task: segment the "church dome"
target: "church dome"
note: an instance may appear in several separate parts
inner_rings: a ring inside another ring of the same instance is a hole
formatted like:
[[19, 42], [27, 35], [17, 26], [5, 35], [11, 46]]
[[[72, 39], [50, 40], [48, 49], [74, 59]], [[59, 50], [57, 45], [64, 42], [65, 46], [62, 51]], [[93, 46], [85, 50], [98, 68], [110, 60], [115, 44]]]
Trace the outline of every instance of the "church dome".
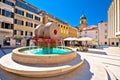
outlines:
[[82, 16], [81, 15], [80, 19], [87, 19], [85, 15], [83, 13]]

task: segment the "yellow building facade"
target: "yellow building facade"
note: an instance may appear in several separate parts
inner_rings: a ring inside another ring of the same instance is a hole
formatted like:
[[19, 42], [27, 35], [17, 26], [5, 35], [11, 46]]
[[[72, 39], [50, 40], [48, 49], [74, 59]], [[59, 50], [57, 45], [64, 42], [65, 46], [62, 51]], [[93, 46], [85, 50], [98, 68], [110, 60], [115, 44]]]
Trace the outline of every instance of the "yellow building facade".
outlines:
[[69, 36], [69, 32], [68, 34], [69, 30], [69, 29], [68, 25], [62, 24], [63, 23], [58, 23], [58, 27], [60, 28], [60, 34], [61, 32], [60, 36], [61, 34], [61, 38], [65, 38]]
[[14, 34], [15, 39], [17, 37], [22, 37], [22, 38], [26, 36], [34, 36], [34, 31], [37, 25], [41, 24], [43, 19], [42, 20], [42, 16], [38, 15], [39, 9], [38, 9], [35, 7], [34, 7], [31, 5], [21, 0], [17, 0], [16, 3], [15, 9], [14, 22], [14, 32], [13, 30]]
[[71, 26], [69, 26], [69, 31], [68, 29], [69, 33], [69, 37], [78, 37], [79, 33], [79, 30], [78, 29]]
[[60, 37], [64, 39], [64, 38], [71, 37], [78, 37], [78, 29], [73, 27], [74, 26], [70, 26], [68, 23], [64, 22], [57, 18], [45, 12], [43, 12], [39, 13], [43, 15], [43, 23], [52, 22], [56, 22], [58, 26], [56, 27], [59, 27], [60, 33]]
[[39, 13], [43, 15], [43, 23], [52, 22], [56, 22], [58, 26], [56, 27], [59, 27], [60, 33], [60, 38], [65, 38], [69, 36], [69, 28], [68, 23], [64, 22], [57, 18], [45, 12], [41, 12], [43, 13]]

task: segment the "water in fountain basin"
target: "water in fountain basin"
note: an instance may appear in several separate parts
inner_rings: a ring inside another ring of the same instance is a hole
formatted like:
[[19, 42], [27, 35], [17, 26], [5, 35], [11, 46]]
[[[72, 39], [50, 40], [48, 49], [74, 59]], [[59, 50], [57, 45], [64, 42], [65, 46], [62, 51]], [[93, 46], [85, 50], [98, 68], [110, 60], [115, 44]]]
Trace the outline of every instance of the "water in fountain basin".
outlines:
[[50, 49], [46, 48], [39, 48], [39, 50], [37, 49], [25, 50], [21, 51], [22, 53], [27, 54], [40, 55], [49, 55], [47, 54], [52, 55], [66, 54], [71, 52], [71, 50], [58, 48], [48, 48]]

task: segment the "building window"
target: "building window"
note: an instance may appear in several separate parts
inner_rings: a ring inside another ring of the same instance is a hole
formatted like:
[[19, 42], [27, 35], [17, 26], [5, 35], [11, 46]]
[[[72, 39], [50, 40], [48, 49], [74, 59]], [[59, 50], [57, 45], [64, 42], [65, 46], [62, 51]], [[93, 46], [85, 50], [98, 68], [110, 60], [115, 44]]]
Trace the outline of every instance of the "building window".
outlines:
[[5, 28], [6, 29], [10, 29], [10, 24], [9, 23], [5, 23], [4, 29]]
[[26, 17], [31, 18], [33, 19], [33, 15], [28, 13], [26, 13]]
[[5, 16], [5, 10], [2, 10], [2, 15]]
[[107, 33], [107, 30], [105, 30], [105, 33]]
[[1, 14], [1, 7], [0, 9], [0, 16]]
[[14, 13], [11, 12], [11, 18], [14, 18]]
[[28, 6], [27, 5], [22, 3], [18, 1], [16, 1], [16, 6], [18, 6], [24, 9], [32, 12], [37, 14], [38, 13], [38, 9], [30, 8], [32, 7]]
[[4, 28], [4, 22], [2, 22], [1, 28]]
[[96, 33], [98, 33], [97, 30]]
[[16, 19], [15, 18], [14, 23], [20, 25], [24, 25], [24, 21]]
[[32, 36], [32, 32], [30, 32], [30, 36]]
[[107, 39], [107, 35], [105, 35], [105, 39]]
[[5, 16], [7, 17], [11, 17], [11, 13], [9, 11], [5, 11]]
[[8, 5], [13, 6], [14, 6], [14, 3], [11, 2], [7, 0], [0, 0], [0, 2], [2, 2]]
[[25, 31], [25, 35], [27, 35], [27, 31]]
[[15, 8], [15, 13], [20, 14], [18, 15], [23, 15], [24, 17], [24, 11], [16, 9]]
[[6, 0], [1, 1], [4, 3], [5, 3]]
[[6, 3], [5, 2], [5, 0], [0, 0], [0, 2]]
[[21, 35], [23, 35], [23, 31], [21, 31]]
[[114, 45], [114, 42], [112, 42], [112, 45]]
[[13, 29], [13, 24], [2, 22], [1, 28], [8, 29]]
[[17, 19], [14, 19], [14, 23], [17, 24]]
[[107, 45], [107, 42], [105, 42], [105, 45]]
[[31, 27], [33, 27], [33, 23], [31, 23]]
[[34, 24], [34, 28], [36, 28], [38, 25], [39, 24]]
[[13, 33], [15, 36], [17, 34], [17, 30], [14, 30]]
[[120, 45], [119, 44], [119, 42], [116, 42], [116, 46]]
[[107, 24], [104, 25], [107, 26]]
[[33, 23], [27, 22], [26, 21], [26, 26], [28, 26], [33, 27]]
[[35, 15], [35, 20], [40, 21], [40, 18], [36, 16]]
[[11, 25], [11, 29], [13, 29], [14, 28], [12, 23]]
[[14, 3], [11, 2], [6, 0], [5, 3], [11, 6], [14, 6]]
[[28, 22], [26, 22], [26, 26], [28, 26]]
[[0, 10], [2, 11], [2, 15], [8, 17], [13, 18], [14, 17], [14, 13], [4, 10]]
[[22, 21], [22, 25], [24, 25], [24, 21]]
[[60, 27], [60, 24], [58, 24], [58, 27]]
[[83, 22], [85, 21], [81, 21], [81, 24], [85, 23]]

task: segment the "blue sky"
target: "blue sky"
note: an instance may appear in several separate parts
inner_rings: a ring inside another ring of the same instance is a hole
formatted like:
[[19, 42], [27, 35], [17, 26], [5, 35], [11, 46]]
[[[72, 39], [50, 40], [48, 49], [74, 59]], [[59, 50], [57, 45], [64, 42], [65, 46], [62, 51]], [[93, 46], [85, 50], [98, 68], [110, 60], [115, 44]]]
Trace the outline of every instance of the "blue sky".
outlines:
[[38, 8], [47, 12], [50, 14], [51, 14], [56, 17], [63, 21], [67, 22], [71, 25], [73, 26], [77, 26], [79, 25], [79, 21], [81, 16], [83, 13], [85, 14], [87, 18], [87, 22], [88, 26], [93, 25], [98, 25], [98, 22], [101, 21], [101, 20], [106, 22], [107, 20], [107, 12], [110, 5], [112, 1], [113, 0], [24, 0], [27, 2], [37, 7]]

